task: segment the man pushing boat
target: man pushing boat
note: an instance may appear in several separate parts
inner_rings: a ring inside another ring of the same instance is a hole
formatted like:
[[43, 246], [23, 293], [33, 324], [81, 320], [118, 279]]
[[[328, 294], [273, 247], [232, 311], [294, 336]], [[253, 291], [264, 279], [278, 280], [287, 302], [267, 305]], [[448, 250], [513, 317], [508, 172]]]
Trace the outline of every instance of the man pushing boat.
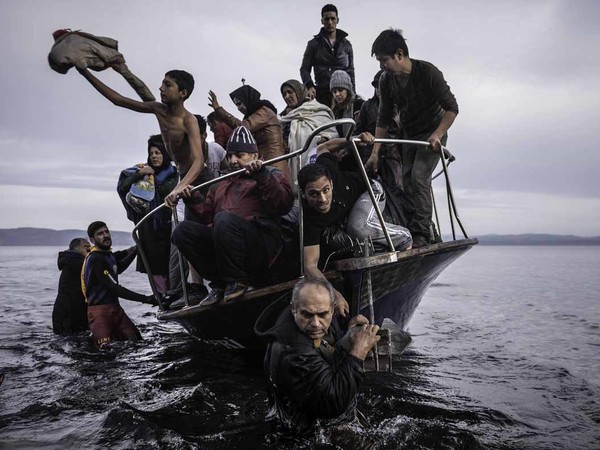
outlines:
[[141, 337], [136, 327], [120, 305], [119, 298], [150, 304], [156, 307], [157, 301], [153, 295], [145, 295], [134, 292], [118, 284], [118, 275], [127, 269], [137, 254], [135, 246], [123, 251], [111, 252], [112, 240], [110, 232], [105, 223], [101, 221], [94, 221], [88, 227], [87, 232], [93, 247], [85, 259], [82, 270], [81, 277], [82, 290], [88, 305], [88, 320], [93, 342], [96, 347], [101, 347], [115, 340], [137, 340]]
[[372, 348], [380, 339], [379, 326], [372, 324], [361, 314], [350, 320], [347, 334], [343, 334], [335, 318], [334, 309], [335, 294], [332, 285], [326, 280], [306, 278], [297, 283], [293, 290], [290, 306], [286, 307], [272, 327], [267, 330], [256, 330], [270, 341], [265, 355], [264, 366], [271, 408], [268, 418], [275, 418], [287, 429], [304, 435], [320, 423], [331, 434], [344, 435], [339, 428], [353, 423], [359, 424], [356, 408], [358, 390], [364, 378], [363, 362]]

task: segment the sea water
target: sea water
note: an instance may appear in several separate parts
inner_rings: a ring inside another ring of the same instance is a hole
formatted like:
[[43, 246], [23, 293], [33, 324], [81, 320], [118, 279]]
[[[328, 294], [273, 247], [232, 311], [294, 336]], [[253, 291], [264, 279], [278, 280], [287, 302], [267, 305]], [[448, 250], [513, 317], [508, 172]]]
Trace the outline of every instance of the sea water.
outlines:
[[[494, 247], [476, 246], [449, 267], [430, 288], [408, 328], [413, 339], [403, 354], [394, 356], [394, 373], [368, 373], [360, 392], [359, 407], [371, 425], [361, 432], [383, 449], [412, 449], [417, 448], [600, 449], [600, 247]], [[51, 315], [59, 273], [56, 267], [57, 247], [0, 247], [0, 371], [7, 376], [0, 388], [0, 448], [13, 449], [133, 449], [334, 448], [323, 436], [299, 442], [264, 422], [267, 404], [260, 362], [195, 340], [176, 325], [156, 321], [155, 308], [122, 300], [124, 308], [140, 328], [144, 341], [136, 343], [118, 343], [109, 351], [94, 351], [85, 334], [66, 338], [51, 334]], [[146, 276], [134, 272], [133, 266], [119, 278], [125, 287], [149, 294]]]

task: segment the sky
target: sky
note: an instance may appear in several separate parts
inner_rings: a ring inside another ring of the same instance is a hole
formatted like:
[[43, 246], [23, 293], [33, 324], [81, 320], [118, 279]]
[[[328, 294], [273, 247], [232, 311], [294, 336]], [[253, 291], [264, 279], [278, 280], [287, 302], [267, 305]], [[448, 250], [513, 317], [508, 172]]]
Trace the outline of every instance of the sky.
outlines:
[[[159, 131], [155, 117], [117, 108], [95, 91], [74, 69], [63, 75], [50, 70], [47, 60], [55, 29], [70, 28], [116, 39], [130, 69], [157, 95], [164, 73], [173, 68], [193, 73], [197, 86], [185, 105], [192, 113], [206, 115], [212, 111], [207, 102], [208, 89], [213, 90], [226, 110], [239, 115], [228, 96], [244, 79], [282, 110], [284, 105], [279, 89], [282, 81], [299, 77], [299, 67], [307, 41], [320, 30], [320, 10], [325, 2], [239, 1], [216, 2], [177, 0], [168, 1], [142, 0], [92, 2], [88, 0], [0, 0], [0, 83], [3, 100], [0, 105], [0, 201], [0, 228], [37, 227], [60, 229], [85, 229], [92, 220], [104, 220], [112, 230], [132, 230], [115, 190], [120, 170], [146, 159], [146, 139]], [[600, 47], [600, 1], [444, 1], [338, 1], [339, 28], [347, 32], [354, 49], [357, 92], [366, 99], [374, 94], [370, 83], [379, 66], [369, 52], [376, 35], [390, 27], [402, 29], [412, 58], [430, 61], [442, 71], [459, 104], [460, 112], [449, 133], [448, 148], [458, 158], [450, 167], [450, 177], [460, 216], [469, 235], [537, 233], [600, 235], [600, 146], [596, 130], [600, 127], [600, 58], [594, 56]], [[136, 96], [116, 72], [104, 71], [97, 76], [124, 95]], [[446, 205], [442, 181], [434, 181], [438, 206]], [[446, 223], [442, 223], [443, 235], [451, 232]]]

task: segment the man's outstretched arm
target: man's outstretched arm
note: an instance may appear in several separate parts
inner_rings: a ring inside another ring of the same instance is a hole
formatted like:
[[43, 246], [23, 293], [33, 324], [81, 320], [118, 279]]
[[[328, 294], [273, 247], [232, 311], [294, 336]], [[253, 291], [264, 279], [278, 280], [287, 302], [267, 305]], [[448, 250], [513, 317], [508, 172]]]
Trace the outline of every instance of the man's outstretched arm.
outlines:
[[114, 104], [114, 105], [126, 108], [137, 112], [148, 113], [154, 113], [156, 102], [142, 102], [125, 97], [115, 91], [106, 85], [93, 75], [92, 75], [88, 69], [78, 69], [79, 73], [99, 92], [106, 98]]
[[122, 75], [127, 82], [136, 92], [144, 102], [151, 101], [156, 101], [156, 99], [144, 82], [131, 72], [126, 64], [122, 63], [123, 64], [116, 64], [112, 66], [115, 71]]

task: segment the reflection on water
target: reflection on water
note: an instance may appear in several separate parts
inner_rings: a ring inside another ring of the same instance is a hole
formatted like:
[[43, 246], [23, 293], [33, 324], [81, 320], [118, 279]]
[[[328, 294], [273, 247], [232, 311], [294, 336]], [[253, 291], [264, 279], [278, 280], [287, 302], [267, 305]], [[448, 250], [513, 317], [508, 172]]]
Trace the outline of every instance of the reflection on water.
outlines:
[[[410, 325], [413, 340], [404, 354], [394, 356], [394, 373], [369, 374], [361, 392], [360, 409], [371, 425], [365, 429], [347, 431], [345, 448], [359, 448], [373, 441], [382, 449], [442, 448], [447, 449], [511, 448], [598, 448], [600, 413], [597, 351], [600, 339], [598, 314], [588, 293], [598, 291], [598, 279], [583, 275], [574, 288], [559, 290], [564, 282], [536, 279], [534, 267], [539, 260], [560, 277], [569, 276], [548, 250], [480, 247], [466, 254], [433, 285]], [[250, 358], [195, 341], [174, 324], [158, 323], [148, 306], [122, 302], [140, 328], [145, 341], [137, 343], [119, 343], [107, 351], [94, 351], [85, 335], [63, 338], [51, 335], [50, 318], [58, 272], [55, 268], [56, 248], [0, 248], [0, 315], [0, 371], [7, 375], [0, 389], [0, 448], [117, 448], [229, 449], [234, 448], [334, 448], [331, 435], [324, 431], [300, 441], [263, 422], [267, 407], [260, 358]], [[575, 253], [570, 257], [586, 267], [598, 267], [600, 251]], [[125, 273], [123, 285], [147, 292], [142, 275]], [[533, 264], [516, 266], [524, 258]], [[403, 334], [394, 334], [398, 346]]]

